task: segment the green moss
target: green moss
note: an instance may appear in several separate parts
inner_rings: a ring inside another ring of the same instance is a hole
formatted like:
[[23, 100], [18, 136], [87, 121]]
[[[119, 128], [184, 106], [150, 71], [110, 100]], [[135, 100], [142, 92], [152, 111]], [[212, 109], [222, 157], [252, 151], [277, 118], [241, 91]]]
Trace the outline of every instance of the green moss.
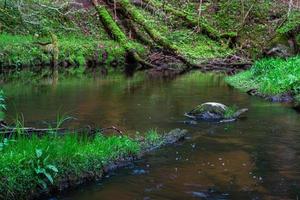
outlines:
[[128, 42], [127, 36], [124, 33], [119, 27], [116, 23], [114, 19], [112, 18], [110, 14], [107, 10], [105, 6], [101, 5], [98, 5], [95, 7], [100, 18], [102, 22], [103, 22], [105, 27], [107, 27], [107, 29], [111, 31], [111, 33], [115, 40], [116, 40], [120, 43], [124, 45]]
[[205, 18], [201, 18], [198, 22], [197, 17], [189, 14], [191, 13], [186, 13], [179, 9], [174, 8], [173, 6], [165, 2], [161, 3], [159, 1], [151, 0], [149, 0], [145, 1], [145, 2], [159, 9], [161, 9], [168, 13], [172, 14], [173, 16], [182, 20], [190, 26], [194, 26], [195, 27], [199, 25], [202, 32], [209, 36], [211, 38], [216, 39], [220, 39], [221, 35], [219, 31], [211, 26], [206, 20]]
[[243, 72], [234, 76], [230, 77], [226, 79], [228, 83], [236, 87], [244, 90], [255, 89], [264, 94], [274, 95], [289, 92], [296, 94], [300, 94], [300, 56], [296, 56], [288, 59], [272, 58], [264, 59], [257, 61], [249, 71]]
[[152, 16], [149, 12], [140, 10], [135, 10], [143, 16], [146, 21], [147, 25], [153, 29], [158, 31], [160, 36], [164, 38], [165, 41], [171, 44], [176, 48], [178, 52], [186, 57], [191, 61], [196, 63], [204, 59], [208, 59], [218, 57], [223, 57], [231, 54], [235, 52], [233, 50], [229, 49], [227, 45], [221, 45], [217, 42], [212, 40], [206, 36], [198, 33], [190, 29], [170, 24], [159, 16]]
[[[117, 58], [120, 64], [120, 65], [125, 62], [124, 58], [126, 53], [127, 46], [123, 46], [119, 43], [112, 40], [99, 41], [91, 37], [70, 36], [68, 37], [60, 36], [58, 39], [59, 53], [59, 57], [58, 59], [59, 63], [65, 62], [69, 63], [74, 67], [79, 67], [83, 73], [87, 62], [87, 61], [96, 59], [105, 61], [105, 64], [108, 65]], [[21, 70], [26, 67], [30, 66], [33, 70], [39, 67], [34, 67], [44, 64], [49, 64], [51, 61], [51, 54], [44, 52], [40, 45], [36, 44], [36, 42], [42, 42], [50, 41], [48, 37], [43, 38], [39, 38], [28, 35], [21, 35], [1, 34], [0, 37], [0, 56], [1, 54], [0, 66], [10, 66], [11, 69], [17, 69]], [[136, 49], [136, 51], [143, 52], [145, 51], [142, 45], [135, 43], [130, 43], [130, 48]], [[107, 59], [103, 60], [102, 55], [105, 51], [107, 55]]]

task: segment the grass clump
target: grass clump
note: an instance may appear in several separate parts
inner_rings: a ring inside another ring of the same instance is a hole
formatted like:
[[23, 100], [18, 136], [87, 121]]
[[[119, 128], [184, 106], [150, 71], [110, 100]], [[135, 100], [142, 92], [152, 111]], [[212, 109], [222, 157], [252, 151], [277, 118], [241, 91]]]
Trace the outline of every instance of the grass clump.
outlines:
[[229, 77], [226, 79], [228, 83], [236, 87], [246, 91], [250, 89], [257, 89], [261, 93], [269, 95], [274, 95], [286, 93], [291, 92], [296, 95], [300, 93], [300, 56], [285, 59], [277, 58], [268, 58], [257, 61], [249, 71], [243, 72], [231, 77]]
[[80, 137], [75, 134], [70, 134], [64, 137], [44, 136], [40, 138], [36, 136], [29, 138], [19, 136], [12, 139], [2, 139], [0, 155], [0, 199], [6, 199], [27, 198], [37, 192], [45, 191], [54, 186], [58, 187], [62, 181], [71, 180], [77, 180], [89, 174], [95, 178], [100, 176], [103, 170], [103, 166], [108, 163], [129, 156], [138, 154], [140, 150], [140, 146], [138, 142], [126, 136], [116, 136], [108, 137], [98, 134], [95, 138], [91, 139], [87, 137]]
[[227, 108], [224, 113], [224, 118], [228, 119], [233, 118], [235, 113], [238, 111], [238, 107], [236, 106], [231, 106], [227, 107]]
[[153, 129], [149, 131], [148, 131], [145, 137], [146, 144], [147, 143], [151, 145], [159, 145], [163, 142], [162, 140], [162, 136], [158, 134], [159, 133], [155, 130]]

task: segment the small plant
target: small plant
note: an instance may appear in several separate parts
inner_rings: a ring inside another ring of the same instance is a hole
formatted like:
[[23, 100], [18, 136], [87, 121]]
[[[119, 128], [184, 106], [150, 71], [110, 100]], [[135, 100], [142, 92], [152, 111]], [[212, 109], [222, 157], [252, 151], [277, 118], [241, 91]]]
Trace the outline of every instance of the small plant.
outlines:
[[149, 131], [148, 132], [146, 136], [145, 139], [149, 144], [159, 144], [160, 140], [161, 140], [161, 136], [158, 134], [156, 130], [153, 129]]
[[232, 118], [238, 109], [238, 107], [236, 106], [231, 106], [226, 109], [224, 114], [224, 118], [228, 118], [226, 119]]
[[6, 138], [5, 137], [1, 143], [0, 141], [0, 152], [1, 152], [13, 142], [15, 142], [15, 140], [10, 139]]
[[38, 182], [42, 187], [43, 189], [47, 189], [48, 187], [48, 183], [54, 184], [54, 180], [53, 177], [58, 173], [58, 169], [54, 165], [48, 164], [48, 160], [49, 156], [47, 156], [44, 154], [42, 149], [35, 149], [35, 158], [29, 162], [31, 163], [33, 170], [34, 168], [35, 173], [38, 177]]

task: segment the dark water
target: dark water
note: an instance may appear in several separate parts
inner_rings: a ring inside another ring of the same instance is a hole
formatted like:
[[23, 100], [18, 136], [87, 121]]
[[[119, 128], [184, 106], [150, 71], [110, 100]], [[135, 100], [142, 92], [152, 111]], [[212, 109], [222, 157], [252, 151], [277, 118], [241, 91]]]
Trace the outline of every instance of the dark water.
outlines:
[[[55, 121], [58, 111], [74, 116], [78, 119], [68, 124], [70, 126], [83, 126], [87, 124], [104, 127], [114, 125], [130, 133], [156, 128], [162, 131], [166, 131], [176, 128], [184, 128], [189, 130], [189, 139], [183, 143], [165, 148], [151, 154], [127, 168], [116, 171], [103, 181], [69, 191], [55, 198], [62, 200], [97, 200], [120, 199], [124, 200], [139, 199], [221, 199], [298, 199], [300, 195], [300, 115], [287, 105], [270, 103], [255, 97], [251, 97], [227, 86], [224, 82], [222, 76], [195, 73], [170, 81], [151, 81], [140, 78], [131, 81], [119, 80], [97, 80], [65, 81], [55, 86], [25, 87], [9, 86], [5, 88], [9, 96], [9, 116], [15, 116], [15, 110], [23, 113], [26, 124], [36, 124], [36, 121]], [[208, 101], [216, 101], [230, 105], [234, 104], [240, 107], [248, 107], [249, 111], [246, 119], [227, 124], [221, 124], [202, 122], [196, 125], [188, 125], [181, 122], [185, 120], [183, 113], [191, 109], [198, 104]]]

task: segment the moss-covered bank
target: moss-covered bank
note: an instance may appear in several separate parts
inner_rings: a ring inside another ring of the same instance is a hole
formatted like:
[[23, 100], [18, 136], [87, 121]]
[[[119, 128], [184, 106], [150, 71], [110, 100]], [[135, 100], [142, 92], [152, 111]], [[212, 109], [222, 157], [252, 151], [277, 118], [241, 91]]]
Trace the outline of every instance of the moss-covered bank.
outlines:
[[[91, 37], [81, 37], [77, 35], [73, 36], [58, 36], [58, 46], [59, 52], [57, 64], [63, 69], [67, 71], [71, 74], [78, 73], [82, 73], [89, 68], [92, 68], [101, 65], [101, 67], [106, 68], [110, 67], [110, 69], [114, 66], [124, 66], [125, 58], [126, 48], [120, 44], [111, 40], [96, 40]], [[51, 42], [49, 37], [37, 37], [29, 35], [0, 34], [0, 47], [1, 45], [0, 53], [1, 57], [0, 62], [0, 66], [3, 72], [11, 70], [19, 71], [30, 68], [34, 72], [51, 65], [52, 60], [51, 53], [47, 52], [39, 43], [44, 42]], [[136, 43], [133, 43], [134, 48], [138, 51], [142, 53], [144, 52], [144, 47]], [[118, 67], [120, 72], [123, 68]]]
[[147, 152], [155, 149], [167, 144], [173, 143], [183, 138], [186, 132], [181, 130], [175, 130], [162, 136], [155, 131], [149, 131], [142, 137], [131, 138], [127, 136], [113, 136], [107, 137], [99, 133], [95, 137], [85, 136], [79, 136], [75, 133], [71, 133], [65, 136], [58, 136], [51, 134], [41, 137], [33, 136], [29, 138], [27, 137], [18, 136], [8, 139], [1, 139], [0, 148], [0, 199], [30, 199], [45, 194], [62, 190], [89, 181], [100, 179], [110, 170], [123, 166], [138, 158]]
[[294, 97], [300, 94], [300, 56], [285, 59], [279, 58], [268, 58], [260, 60], [255, 63], [250, 70], [243, 72], [233, 76], [226, 78], [227, 82], [233, 86], [251, 94], [257, 95], [273, 101], [292, 101]]

